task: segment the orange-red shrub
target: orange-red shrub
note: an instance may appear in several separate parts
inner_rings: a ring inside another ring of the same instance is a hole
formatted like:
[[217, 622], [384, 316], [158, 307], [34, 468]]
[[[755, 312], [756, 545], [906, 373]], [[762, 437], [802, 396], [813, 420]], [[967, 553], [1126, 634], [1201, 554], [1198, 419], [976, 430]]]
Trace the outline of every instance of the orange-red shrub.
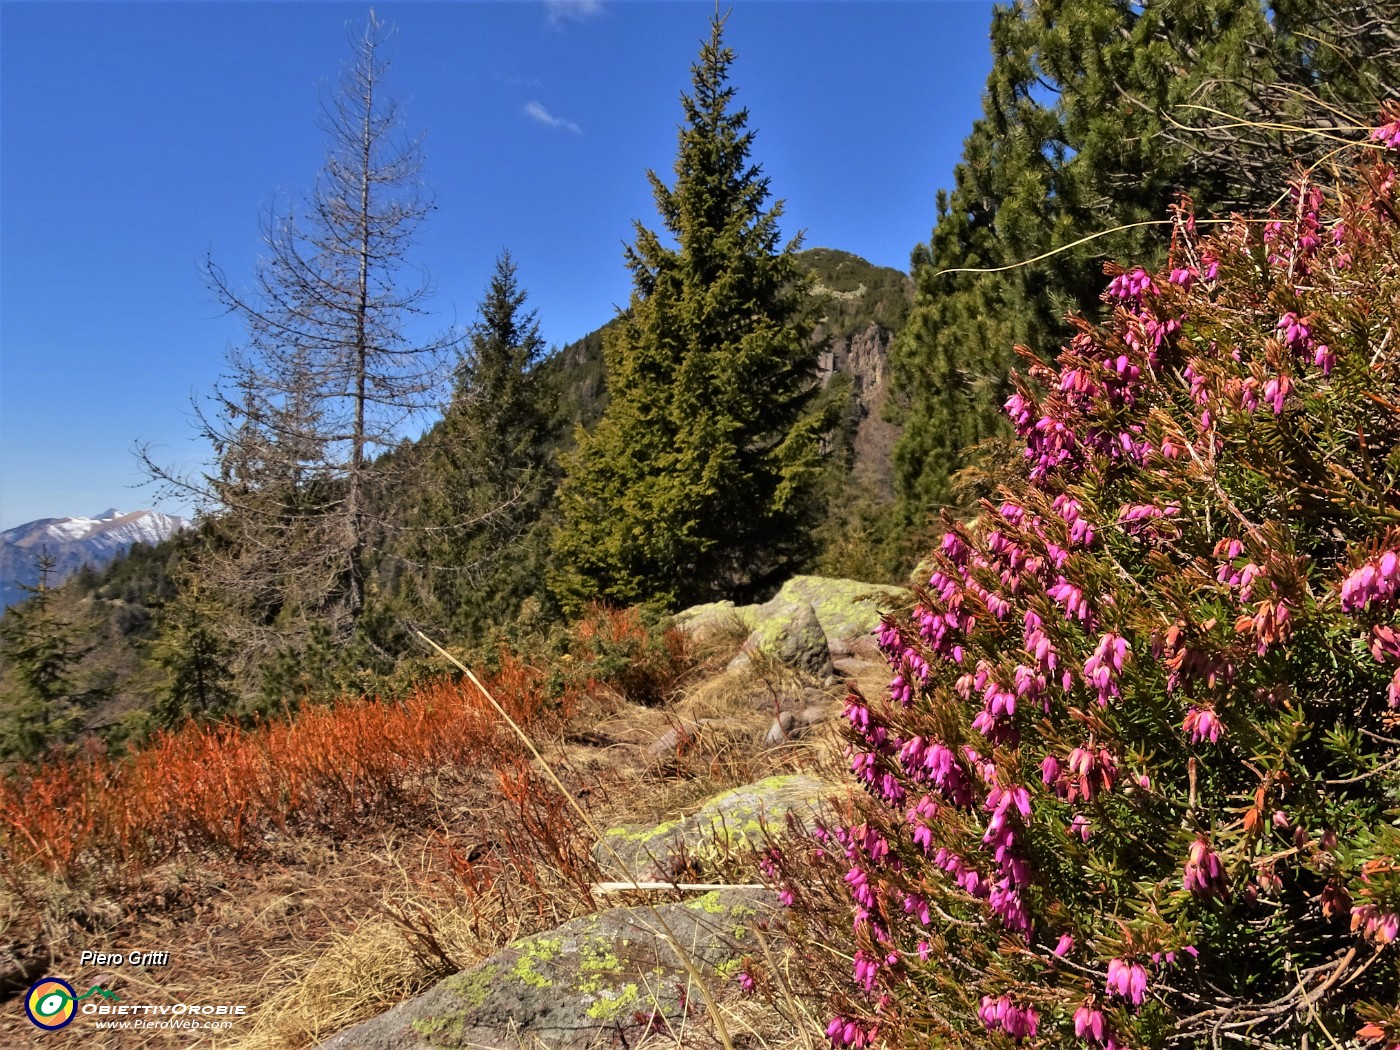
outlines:
[[[160, 732], [134, 756], [116, 760], [95, 751], [25, 767], [0, 780], [0, 871], [36, 868], [68, 877], [97, 862], [149, 863], [183, 848], [217, 848], [241, 852], [290, 825], [342, 827], [388, 804], [415, 800], [427, 789], [426, 775], [456, 768], [484, 768], [515, 759], [520, 747], [479, 691], [467, 681], [425, 683], [403, 702], [348, 698], [330, 706], [304, 706], [287, 721], [264, 721], [252, 727], [189, 724], [178, 730]], [[547, 711], [542, 703], [544, 674], [505, 654], [500, 669], [485, 683], [512, 718], [527, 728], [546, 718], [567, 715], [575, 695], [569, 691]]]

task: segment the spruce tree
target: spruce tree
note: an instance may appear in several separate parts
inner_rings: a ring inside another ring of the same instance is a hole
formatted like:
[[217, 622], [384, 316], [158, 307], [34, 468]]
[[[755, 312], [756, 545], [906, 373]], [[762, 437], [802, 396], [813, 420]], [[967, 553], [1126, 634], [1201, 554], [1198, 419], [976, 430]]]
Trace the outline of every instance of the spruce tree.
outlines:
[[[984, 113], [967, 138], [952, 192], [937, 195], [937, 221], [930, 242], [915, 249], [912, 262], [917, 288], [915, 309], [891, 351], [893, 416], [906, 427], [896, 452], [896, 482], [904, 526], [917, 526], [940, 507], [962, 501], [951, 480], [970, 461], [964, 449], [1009, 432], [1002, 411], [1018, 344], [1049, 353], [1067, 337], [1066, 314], [1101, 317], [1097, 297], [1106, 260], [1154, 262], [1163, 257], [1168, 237], [1165, 225], [1136, 226], [1075, 246], [1083, 237], [1160, 218], [1179, 192], [1191, 195], [1202, 217], [1226, 215], [1239, 207], [1266, 208], [1285, 187], [1297, 164], [1318, 159], [1334, 142], [1241, 126], [1230, 114], [1322, 126], [1338, 118], [1332, 102], [1354, 104], [1395, 60], [1383, 56], [1385, 20], [1309, 0], [1277, 5], [1259, 0], [1191, 0], [1181, 3], [1141, 4], [1118, 0], [1083, 0], [1077, 3], [1018, 1], [995, 11], [990, 34], [995, 60], [984, 97]], [[995, 273], [943, 272], [1007, 267], [1058, 250], [1052, 259]], [[1183, 131], [1182, 124], [1230, 127], [1217, 133]], [[1327, 104], [1300, 102], [1324, 86]], [[1330, 26], [1322, 43], [1308, 26]]]
[[413, 557], [410, 566], [426, 618], [451, 631], [454, 641], [476, 643], [517, 616], [525, 599], [548, 600], [544, 580], [556, 470], [550, 448], [555, 431], [538, 368], [544, 353], [536, 311], [526, 309], [527, 293], [519, 284], [515, 264], [507, 251], [498, 259], [465, 352], [457, 368], [454, 394], [442, 421], [422, 443], [426, 459], [425, 484], [416, 494], [417, 518], [409, 527]]
[[7, 680], [3, 696], [5, 718], [0, 730], [0, 750], [12, 757], [32, 759], [53, 745], [68, 741], [78, 730], [84, 712], [104, 696], [78, 670], [79, 663], [93, 648], [82, 627], [59, 614], [49, 581], [54, 568], [54, 559], [46, 554], [40, 554], [38, 585], [25, 588], [30, 598], [6, 611], [0, 622], [0, 640]]
[[222, 614], [201, 593], [197, 582], [192, 582], [162, 611], [160, 634], [153, 651], [154, 662], [166, 675], [154, 712], [159, 722], [167, 726], [177, 725], [186, 719], [218, 716], [233, 708], [238, 698], [232, 686], [229, 644], [218, 627]]
[[735, 92], [728, 79], [734, 53], [723, 44], [724, 20], [716, 16], [692, 71], [692, 91], [681, 98], [686, 123], [680, 128], [674, 187], [648, 172], [662, 224], [676, 245], [639, 223], [625, 259], [635, 281], [629, 307], [605, 337], [604, 356], [609, 402], [593, 434], [580, 434], [560, 494], [563, 524], [556, 537], [557, 589], [567, 604], [598, 597], [626, 603], [656, 600], [673, 606], [756, 586], [788, 569], [801, 551], [801, 523], [811, 511], [811, 490], [819, 472], [818, 442], [825, 420], [806, 411], [814, 383], [814, 357], [804, 316], [807, 288], [793, 258], [798, 241], [780, 245], [781, 201], [768, 208], [769, 181], [749, 158], [754, 139], [747, 110], [732, 108]]

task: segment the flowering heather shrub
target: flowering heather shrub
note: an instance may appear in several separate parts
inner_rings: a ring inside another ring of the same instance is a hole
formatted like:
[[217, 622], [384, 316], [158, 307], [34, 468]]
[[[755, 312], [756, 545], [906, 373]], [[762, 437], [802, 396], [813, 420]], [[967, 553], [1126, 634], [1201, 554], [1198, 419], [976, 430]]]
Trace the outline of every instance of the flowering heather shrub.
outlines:
[[1166, 268], [1117, 273], [1104, 296], [1112, 315], [1101, 327], [1085, 322], [1053, 366], [1037, 360], [1006, 406], [1025, 445], [1026, 478], [966, 525], [950, 523], [911, 616], [886, 622], [879, 639], [896, 673], [885, 699], [848, 698], [852, 770], [876, 802], [868, 822], [823, 831], [823, 850], [843, 864], [855, 931], [853, 982], [827, 1032], [834, 1045], [1114, 1047], [1400, 1045], [1400, 862], [1396, 862], [1400, 707], [1400, 197], [1395, 182], [1400, 119], [1377, 131], [1346, 187], [1299, 185], [1286, 209], [1265, 222], [1235, 221], [1204, 237], [1183, 205]]

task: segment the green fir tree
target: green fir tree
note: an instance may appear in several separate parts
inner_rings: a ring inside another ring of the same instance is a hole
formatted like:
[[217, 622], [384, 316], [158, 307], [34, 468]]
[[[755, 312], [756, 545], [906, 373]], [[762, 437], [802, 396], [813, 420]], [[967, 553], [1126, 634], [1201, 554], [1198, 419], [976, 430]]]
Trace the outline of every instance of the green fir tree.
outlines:
[[674, 187], [648, 172], [662, 222], [674, 245], [639, 222], [626, 258], [635, 283], [629, 307], [605, 336], [604, 353], [609, 402], [594, 432], [579, 435], [579, 447], [568, 459], [560, 495], [563, 523], [555, 539], [556, 587], [567, 605], [598, 597], [621, 603], [656, 601], [673, 606], [762, 586], [791, 568], [800, 555], [820, 467], [818, 437], [830, 422], [810, 408], [815, 363], [805, 318], [807, 287], [793, 256], [798, 242], [780, 243], [781, 202], [768, 207], [769, 181], [749, 158], [754, 139], [745, 109], [732, 109], [735, 92], [728, 79], [733, 52], [723, 44], [724, 19], [716, 17], [692, 72], [692, 92], [682, 96], [685, 121], [680, 131]]
[[4, 720], [0, 727], [0, 748], [9, 758], [34, 759], [51, 747], [70, 741], [81, 726], [83, 714], [104, 696], [81, 672], [78, 665], [93, 647], [82, 627], [59, 614], [50, 582], [55, 560], [46, 554], [39, 555], [39, 580], [36, 586], [25, 588], [31, 597], [6, 611], [0, 622], [0, 644], [6, 675], [3, 697]]
[[194, 581], [161, 612], [159, 637], [154, 647], [153, 660], [166, 676], [153, 714], [161, 725], [174, 726], [191, 717], [199, 719], [221, 715], [234, 707], [239, 697], [233, 685], [229, 641], [220, 629], [221, 615], [204, 596]]
[[517, 617], [524, 602], [549, 600], [544, 582], [557, 472], [551, 451], [555, 428], [539, 369], [545, 348], [535, 311], [526, 309], [527, 293], [518, 283], [516, 266], [507, 251], [499, 257], [457, 372], [453, 398], [441, 422], [424, 442], [428, 483], [416, 496], [419, 519], [410, 525], [415, 563], [412, 568], [425, 618], [452, 632], [453, 641], [477, 644]]

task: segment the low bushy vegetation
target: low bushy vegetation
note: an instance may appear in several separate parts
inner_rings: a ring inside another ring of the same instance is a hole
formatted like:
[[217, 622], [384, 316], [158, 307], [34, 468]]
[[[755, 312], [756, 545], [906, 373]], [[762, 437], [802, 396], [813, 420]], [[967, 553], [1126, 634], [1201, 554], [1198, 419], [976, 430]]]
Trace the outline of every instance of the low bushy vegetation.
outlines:
[[[129, 757], [110, 757], [96, 750], [17, 769], [0, 782], [0, 866], [8, 873], [35, 866], [70, 880], [94, 865], [148, 865], [181, 850], [220, 849], [237, 853], [257, 844], [270, 829], [285, 833], [290, 826], [334, 830], [383, 812], [394, 803], [419, 799], [430, 773], [503, 761], [518, 750], [479, 691], [468, 682], [439, 682], [422, 686], [399, 702], [352, 698], [332, 705], [307, 705], [285, 718], [249, 726], [190, 723], [180, 729], [161, 731]], [[547, 707], [542, 704], [543, 674], [508, 656], [487, 685], [517, 721], [531, 727], [548, 715], [568, 713], [576, 694], [569, 690]]]

